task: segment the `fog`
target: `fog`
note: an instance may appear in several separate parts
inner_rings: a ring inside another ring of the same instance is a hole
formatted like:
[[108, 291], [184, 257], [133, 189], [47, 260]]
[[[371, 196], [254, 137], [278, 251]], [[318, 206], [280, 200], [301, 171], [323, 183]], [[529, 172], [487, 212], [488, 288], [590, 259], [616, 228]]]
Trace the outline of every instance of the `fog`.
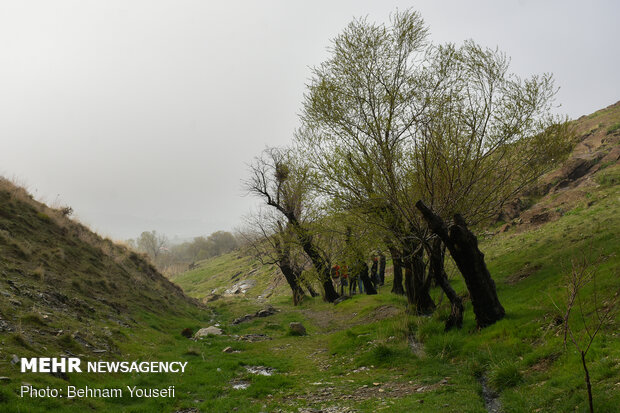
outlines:
[[432, 42], [461, 42], [467, 38], [504, 51], [512, 58], [512, 70], [521, 76], [552, 71], [559, 87], [556, 112], [577, 118], [620, 100], [620, 54], [619, 3], [611, 1], [587, 2], [549, 1], [416, 1], [136, 1], [13, 1], [0, 2], [0, 174], [23, 182], [36, 197], [50, 204], [72, 205], [78, 218], [102, 234], [121, 240], [154, 229], [173, 237], [186, 238], [234, 228], [257, 201], [245, 195], [240, 182], [248, 174], [246, 165], [265, 147], [289, 143], [298, 122], [297, 116], [311, 67], [326, 59], [329, 42], [354, 17], [364, 16], [373, 21], [385, 21], [395, 9], [417, 8], [430, 27]]

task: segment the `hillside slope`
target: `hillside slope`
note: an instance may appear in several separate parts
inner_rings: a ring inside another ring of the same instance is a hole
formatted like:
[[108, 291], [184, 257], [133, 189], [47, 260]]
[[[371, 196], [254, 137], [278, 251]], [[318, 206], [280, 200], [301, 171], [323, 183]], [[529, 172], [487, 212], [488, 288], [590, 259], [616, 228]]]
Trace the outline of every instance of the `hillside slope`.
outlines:
[[620, 164], [620, 101], [587, 116], [583, 116], [571, 122], [575, 134], [576, 144], [567, 160], [559, 167], [542, 177], [538, 183], [524, 194], [508, 204], [500, 217], [500, 222], [505, 223], [500, 230], [505, 231], [512, 227], [522, 231], [545, 222], [556, 220], [586, 198], [588, 191], [600, 185], [602, 180], [617, 179], [604, 170]]
[[[596, 411], [615, 412], [620, 401], [620, 346], [617, 339], [620, 322], [620, 184], [619, 146], [620, 104], [616, 104], [574, 122], [579, 143], [565, 164], [542, 179], [539, 187], [519, 200], [513, 216], [479, 239], [507, 318], [478, 332], [470, 302], [466, 298], [464, 324], [462, 330], [445, 333], [442, 327], [451, 307], [438, 287], [431, 290], [439, 309], [430, 317], [417, 317], [406, 313], [406, 299], [391, 294], [391, 276], [375, 296], [358, 295], [335, 306], [310, 297], [294, 308], [288, 289], [278, 289], [270, 296], [263, 294], [274, 274], [273, 268], [262, 267], [251, 257], [236, 253], [201, 262], [198, 269], [174, 277], [176, 282], [195, 298], [204, 299], [216, 312], [226, 335], [201, 344], [200, 351], [219, 368], [220, 380], [207, 384], [206, 391], [215, 397], [193, 405], [203, 411], [241, 411], [410, 412], [490, 412], [500, 405], [505, 412], [553, 412], [586, 411], [588, 402], [580, 356], [571, 342], [563, 343], [563, 322], [567, 277], [571, 270], [571, 260], [585, 260], [596, 274], [596, 282], [583, 290], [582, 313], [585, 318], [595, 317], [593, 303], [611, 310], [612, 318], [600, 331], [587, 357]], [[263, 308], [267, 302], [281, 311], [267, 318], [256, 318], [237, 324], [232, 321]], [[230, 288], [238, 280], [254, 280], [255, 285], [244, 292], [213, 299], [215, 295]], [[459, 295], [468, 295], [462, 278], [449, 263], [452, 284]], [[309, 333], [303, 337], [291, 336], [288, 325], [291, 321], [303, 322]], [[246, 367], [259, 365], [272, 369], [272, 377], [256, 376]], [[577, 313], [571, 325], [578, 338], [587, 333]], [[266, 341], [246, 342], [238, 338], [253, 334]], [[222, 355], [221, 350], [230, 346], [234, 352]]]
[[61, 210], [52, 209], [32, 199], [25, 190], [0, 178], [0, 332], [10, 335], [12, 343], [31, 353], [41, 353], [43, 348], [79, 352], [119, 352], [110, 330], [121, 327], [134, 327], [139, 323], [143, 314], [166, 316], [185, 314], [196, 309], [196, 303], [185, 295], [180, 289], [160, 274], [142, 257], [93, 233], [89, 229], [65, 216]]

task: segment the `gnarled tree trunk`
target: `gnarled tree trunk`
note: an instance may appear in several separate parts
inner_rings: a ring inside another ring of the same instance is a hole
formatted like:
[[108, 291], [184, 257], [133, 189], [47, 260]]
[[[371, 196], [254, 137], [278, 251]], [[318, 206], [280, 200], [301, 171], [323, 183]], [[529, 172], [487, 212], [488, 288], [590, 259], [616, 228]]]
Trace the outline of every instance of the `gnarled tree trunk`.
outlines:
[[410, 310], [419, 315], [426, 314], [430, 314], [435, 310], [435, 305], [430, 294], [430, 280], [425, 273], [425, 265], [423, 259], [424, 250], [417, 245], [413, 245], [404, 251], [403, 263], [405, 267], [405, 290]]
[[[303, 299], [305, 295], [298, 281], [301, 273], [291, 262], [290, 251], [289, 245], [285, 241], [281, 241], [276, 235], [275, 242], [275, 246], [277, 253], [277, 263], [292, 291], [294, 305], [298, 305]], [[282, 231], [282, 227], [280, 225], [280, 231]]]
[[367, 263], [361, 260], [356, 266], [358, 272], [359, 282], [362, 282], [364, 286], [364, 289], [367, 295], [372, 295], [377, 294], [377, 290], [375, 289], [374, 285], [369, 276], [369, 271]]
[[389, 250], [392, 258], [394, 275], [393, 280], [393, 286], [391, 292], [398, 295], [404, 295], [405, 293], [403, 286], [403, 273], [402, 271], [403, 267], [400, 251], [396, 248], [390, 245]]
[[328, 302], [334, 302], [339, 296], [332, 283], [329, 263], [322, 257], [312, 240], [312, 236], [306, 231], [296, 219], [295, 217], [288, 217], [291, 224], [304, 251], [310, 259], [317, 272], [324, 291], [324, 299]]
[[319, 295], [314, 289], [310, 283], [304, 283], [304, 285], [311, 297], [315, 297]]
[[463, 218], [458, 214], [454, 216], [454, 224], [448, 228], [444, 221], [421, 201], [416, 202], [416, 207], [421, 211], [430, 228], [445, 244], [465, 280], [471, 299], [478, 327], [483, 328], [496, 322], [505, 316], [505, 311], [498, 298], [494, 281], [491, 277], [484, 260], [484, 255], [478, 248], [477, 238], [468, 228]]
[[280, 268], [284, 276], [292, 291], [293, 297], [293, 301], [294, 305], [298, 305], [302, 301], [305, 296], [304, 292], [301, 286], [298, 282], [298, 276], [295, 272], [291, 267], [281, 263]]
[[448, 298], [451, 304], [451, 313], [445, 324], [445, 331], [455, 327], [460, 328], [462, 327], [464, 310], [461, 298], [456, 293], [450, 284], [444, 269], [444, 265], [445, 251], [441, 241], [438, 237], [431, 242], [429, 254], [429, 269], [437, 285], [440, 286]]

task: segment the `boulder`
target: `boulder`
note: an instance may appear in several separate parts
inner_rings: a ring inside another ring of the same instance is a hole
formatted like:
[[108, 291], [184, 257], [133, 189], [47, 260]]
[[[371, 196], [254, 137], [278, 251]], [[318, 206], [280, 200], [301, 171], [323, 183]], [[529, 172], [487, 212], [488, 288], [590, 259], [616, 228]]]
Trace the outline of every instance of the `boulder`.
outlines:
[[200, 338], [205, 336], [214, 335], [222, 335], [223, 331], [219, 328], [214, 326], [210, 326], [210, 327], [199, 329], [194, 336], [194, 338]]
[[334, 301], [333, 304], [336, 305], [342, 302], [351, 298], [350, 296], [344, 295], [342, 296], [341, 296]]
[[251, 279], [247, 280], [244, 280], [240, 281], [235, 284], [230, 288], [224, 291], [224, 295], [228, 295], [245, 294], [246, 291], [256, 285], [256, 281]]
[[271, 306], [267, 306], [267, 307], [256, 312], [256, 317], [265, 317], [270, 316], [276, 313], [279, 310], [277, 310]]
[[290, 322], [289, 327], [291, 334], [296, 335], [306, 335], [307, 333], [306, 329], [301, 322]]
[[233, 320], [232, 324], [236, 325], [246, 321], [248, 321], [256, 317], [265, 317], [270, 316], [280, 311], [276, 309], [271, 306], [268, 306], [258, 311], [254, 314], [247, 314], [243, 316], [239, 317], [234, 320]]
[[233, 320], [232, 324], [235, 325], [252, 319], [253, 317], [254, 319], [254, 315], [250, 314], [246, 314], [246, 315], [240, 317], [234, 320]]
[[216, 294], [210, 294], [203, 299], [203, 303], [207, 303], [215, 301], [221, 297], [220, 295]]
[[256, 342], [260, 341], [271, 340], [271, 337], [268, 336], [263, 334], [248, 334], [238, 337], [237, 340], [239, 341]]

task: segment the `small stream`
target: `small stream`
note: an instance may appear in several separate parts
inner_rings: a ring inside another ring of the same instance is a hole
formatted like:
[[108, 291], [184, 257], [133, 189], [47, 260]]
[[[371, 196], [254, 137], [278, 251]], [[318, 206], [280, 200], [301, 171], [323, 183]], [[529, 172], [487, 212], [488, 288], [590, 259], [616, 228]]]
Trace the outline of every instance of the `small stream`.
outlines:
[[487, 376], [483, 375], [478, 379], [482, 387], [482, 394], [487, 412], [492, 413], [502, 413], [501, 404], [499, 399], [499, 395], [495, 392], [488, 386]]

